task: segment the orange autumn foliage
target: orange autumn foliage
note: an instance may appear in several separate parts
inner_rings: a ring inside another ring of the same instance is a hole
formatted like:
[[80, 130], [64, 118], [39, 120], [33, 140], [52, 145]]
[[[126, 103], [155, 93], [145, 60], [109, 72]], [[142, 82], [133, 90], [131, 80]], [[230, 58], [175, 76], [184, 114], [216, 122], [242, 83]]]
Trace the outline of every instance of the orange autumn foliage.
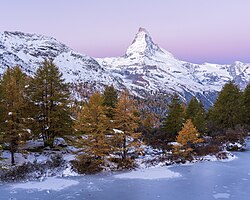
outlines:
[[198, 137], [200, 136], [200, 134], [196, 128], [193, 124], [191, 120], [192, 119], [187, 119], [181, 131], [178, 132], [177, 141], [179, 143], [183, 146], [186, 147], [190, 147], [190, 145], [191, 145], [203, 142], [203, 139]]

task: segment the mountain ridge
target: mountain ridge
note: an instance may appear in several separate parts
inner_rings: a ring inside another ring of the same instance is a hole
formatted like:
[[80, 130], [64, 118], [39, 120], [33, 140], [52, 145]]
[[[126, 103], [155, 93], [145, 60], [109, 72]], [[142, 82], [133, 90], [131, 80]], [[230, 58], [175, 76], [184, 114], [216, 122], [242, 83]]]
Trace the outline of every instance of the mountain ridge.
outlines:
[[31, 34], [19, 32], [0, 32], [0, 73], [1, 75], [8, 66], [20, 65], [26, 73], [32, 75], [43, 60], [45, 58], [51, 58], [62, 72], [67, 82], [76, 83], [86, 83], [93, 84], [97, 90], [102, 90], [104, 86], [113, 84], [118, 90], [127, 89], [136, 96], [143, 98], [153, 94], [170, 94], [177, 93], [185, 101], [189, 101], [193, 96], [197, 96], [208, 107], [212, 105], [217, 94], [225, 83], [232, 80], [243, 89], [248, 83], [250, 79], [250, 64], [244, 63], [237, 61], [230, 65], [223, 65], [207, 63], [201, 64], [196, 64], [180, 60], [176, 58], [170, 53], [153, 42], [152, 38], [146, 29], [140, 28], [131, 44], [129, 46], [124, 56], [103, 58], [94, 58], [76, 52], [62, 43], [51, 37], [35, 34]]

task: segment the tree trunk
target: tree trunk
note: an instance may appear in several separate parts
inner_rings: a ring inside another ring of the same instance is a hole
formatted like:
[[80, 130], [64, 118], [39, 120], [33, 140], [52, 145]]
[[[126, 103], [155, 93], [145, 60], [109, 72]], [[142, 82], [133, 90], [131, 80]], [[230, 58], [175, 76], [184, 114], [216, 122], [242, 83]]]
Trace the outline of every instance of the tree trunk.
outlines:
[[14, 165], [15, 165], [14, 151], [13, 149], [10, 150], [11, 154], [11, 164]]
[[44, 147], [47, 147], [54, 148], [54, 137], [51, 137], [49, 136], [45, 138], [44, 143]]
[[124, 135], [123, 142], [123, 154], [122, 159], [125, 160], [127, 156], [126, 153], [127, 155], [126, 148], [126, 138]]

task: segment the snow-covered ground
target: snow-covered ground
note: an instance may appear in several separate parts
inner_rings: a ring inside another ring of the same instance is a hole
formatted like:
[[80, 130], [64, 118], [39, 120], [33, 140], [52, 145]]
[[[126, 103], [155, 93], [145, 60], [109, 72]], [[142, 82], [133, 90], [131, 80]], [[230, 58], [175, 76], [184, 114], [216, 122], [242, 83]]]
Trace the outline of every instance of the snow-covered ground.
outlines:
[[[103, 174], [62, 178], [45, 178], [42, 182], [38, 181], [23, 183], [11, 183], [0, 186], [1, 199], [30, 200], [37, 199], [56, 200], [73, 199], [80, 200], [84, 199], [99, 200], [107, 199], [112, 200], [159, 200], [164, 200], [168, 199], [181, 200], [187, 199], [196, 200], [220, 200], [224, 199], [241, 200], [249, 200], [250, 192], [248, 189], [250, 186], [250, 168], [249, 151], [237, 152], [235, 156], [239, 157], [230, 162], [201, 162], [194, 164], [178, 165], [171, 167], [161, 167], [144, 169], [140, 169], [136, 171]], [[161, 175], [167, 178], [160, 178]]]
[[230, 194], [228, 193], [217, 193], [212, 196], [216, 199], [226, 199], [230, 198]]
[[71, 186], [73, 186], [79, 184], [79, 182], [74, 180], [64, 179], [62, 179], [54, 177], [51, 177], [47, 178], [42, 181], [33, 181], [22, 183], [14, 184], [12, 185], [12, 189], [27, 189], [31, 190], [35, 189], [39, 191], [46, 190], [48, 191], [49, 190], [59, 191]]
[[[61, 149], [60, 151], [56, 150], [52, 150], [48, 149], [41, 152], [29, 152], [25, 149], [34, 149], [40, 147], [43, 143], [39, 140], [35, 141], [29, 141], [24, 145], [20, 148], [23, 152], [15, 154], [15, 158], [17, 165], [22, 165], [25, 163], [43, 164], [46, 168], [46, 163], [47, 163], [53, 160], [53, 158], [58, 156], [63, 159], [61, 166], [54, 169], [48, 168], [47, 171], [42, 170], [42, 172], [38, 171], [32, 171], [32, 175], [27, 177], [27, 179], [38, 179], [42, 180], [47, 177], [59, 177], [80, 176], [73, 168], [70, 162], [76, 158], [76, 153], [77, 149], [71, 146], [66, 147]], [[145, 155], [138, 157], [135, 161], [137, 166], [136, 170], [123, 174], [117, 175], [117, 177], [124, 178], [140, 178], [147, 179], [168, 178], [179, 177], [180, 174], [173, 172], [166, 166], [171, 165], [176, 165], [176, 162], [173, 160], [167, 159], [166, 153], [161, 150], [153, 148], [149, 146], [143, 145], [140, 147], [144, 150]], [[224, 162], [232, 161], [238, 157], [226, 150], [222, 153], [225, 154], [227, 158], [225, 159], [219, 159], [218, 156], [211, 155], [196, 157], [190, 162], [186, 161], [185, 165], [191, 164], [203, 161], [216, 161], [220, 160]], [[10, 155], [9, 151], [3, 151], [2, 156], [5, 159], [0, 160], [0, 164], [2, 167], [7, 169], [10, 168]], [[116, 164], [111, 162], [107, 160], [109, 167], [104, 167], [103, 171], [109, 172], [117, 169]], [[66, 143], [63, 139], [58, 139], [56, 143], [58, 145]]]

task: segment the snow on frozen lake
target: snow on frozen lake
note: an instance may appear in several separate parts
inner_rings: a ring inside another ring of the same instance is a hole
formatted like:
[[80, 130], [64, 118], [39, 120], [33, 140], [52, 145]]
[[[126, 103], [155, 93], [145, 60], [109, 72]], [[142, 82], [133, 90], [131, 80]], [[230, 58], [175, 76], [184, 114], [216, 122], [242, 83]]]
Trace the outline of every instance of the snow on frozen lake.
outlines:
[[140, 169], [125, 173], [122, 173], [114, 176], [115, 178], [128, 179], [145, 179], [149, 180], [160, 179], [165, 179], [181, 177], [181, 174], [176, 172], [171, 171], [168, 167], [156, 167], [154, 168], [150, 168]]
[[[227, 199], [234, 200], [250, 200], [250, 150], [236, 153], [237, 158], [229, 162], [222, 162], [218, 161], [210, 162], [202, 162], [190, 165], [184, 165], [168, 167], [141, 169], [135, 171], [114, 173], [62, 178], [49, 178], [41, 182], [13, 183], [0, 185], [0, 200], [32, 200], [36, 199], [45, 200], [62, 200], [66, 199], [87, 200], [223, 200]], [[250, 142], [248, 142], [248, 149], [250, 149]]]
[[213, 197], [216, 199], [226, 199], [230, 198], [230, 194], [226, 193], [216, 193], [218, 194], [214, 194]]
[[40, 181], [34, 181], [23, 183], [14, 184], [12, 185], [12, 189], [27, 189], [31, 190], [34, 189], [39, 191], [46, 190], [50, 190], [59, 191], [71, 186], [73, 186], [79, 184], [79, 182], [74, 180], [64, 179], [63, 179], [52, 177], [48, 178], [44, 179], [46, 180]]

